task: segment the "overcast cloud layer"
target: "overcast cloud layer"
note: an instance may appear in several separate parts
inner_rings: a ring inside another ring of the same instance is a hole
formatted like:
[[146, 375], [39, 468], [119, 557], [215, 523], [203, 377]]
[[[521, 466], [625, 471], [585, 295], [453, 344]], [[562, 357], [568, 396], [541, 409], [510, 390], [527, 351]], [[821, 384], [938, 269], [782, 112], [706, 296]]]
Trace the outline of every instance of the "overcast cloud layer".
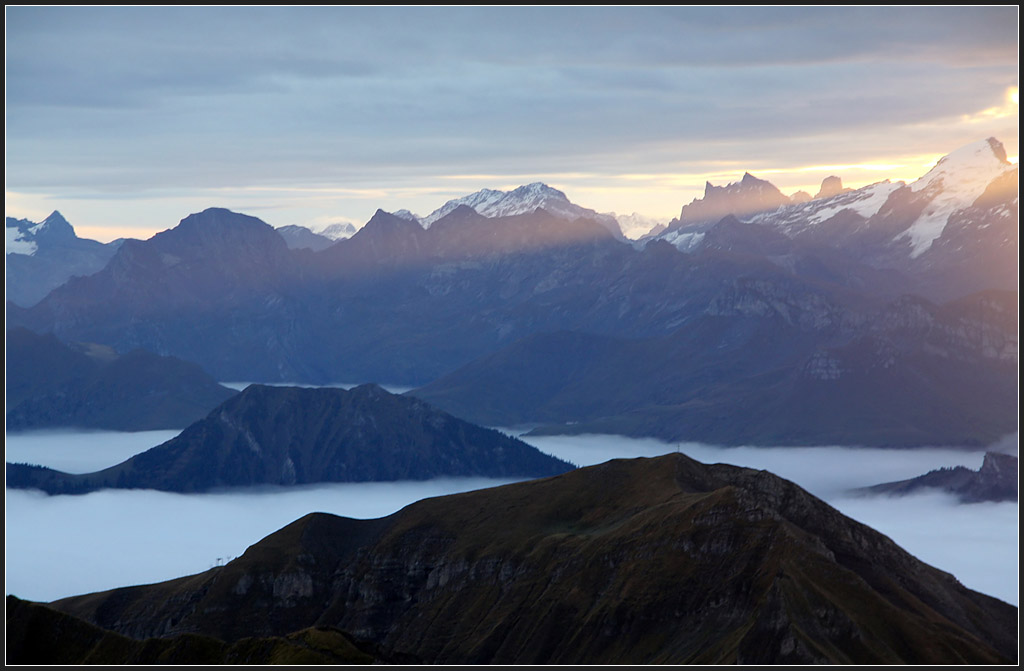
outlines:
[[[515, 8], [389, 8], [15, 7], [6, 9], [8, 214], [41, 218], [57, 205], [76, 227], [117, 226], [154, 232], [171, 226], [189, 213], [215, 204], [256, 214], [276, 226], [346, 219], [361, 224], [379, 207], [428, 213], [452, 196], [542, 180], [564, 189], [573, 201], [594, 209], [670, 216], [702, 190], [705, 177], [722, 184], [749, 171], [783, 170], [768, 176], [785, 191], [814, 184], [835, 171], [854, 185], [889, 176], [912, 179], [924, 173], [928, 160], [993, 134], [1016, 156], [1018, 113], [1006, 96], [1018, 83], [1017, 6], [941, 8], [660, 8]], [[888, 172], [864, 168], [868, 164], [886, 163]]]

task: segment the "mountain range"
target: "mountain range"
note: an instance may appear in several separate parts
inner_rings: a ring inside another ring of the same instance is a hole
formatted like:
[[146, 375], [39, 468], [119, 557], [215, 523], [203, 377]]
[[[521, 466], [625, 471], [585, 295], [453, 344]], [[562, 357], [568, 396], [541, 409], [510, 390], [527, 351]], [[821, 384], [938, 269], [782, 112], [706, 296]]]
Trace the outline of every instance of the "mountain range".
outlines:
[[319, 251], [289, 248], [281, 234], [256, 218], [213, 207], [146, 241], [126, 241], [102, 271], [70, 280], [29, 309], [8, 303], [8, 322], [71, 341], [104, 343], [120, 351], [141, 348], [195, 362], [219, 379], [317, 383], [370, 380], [425, 388], [420, 393], [442, 407], [492, 425], [507, 421], [680, 438], [735, 442], [874, 444], [981, 444], [1016, 428], [1017, 172], [992, 138], [956, 150], [912, 185], [884, 182], [851, 191], [829, 178], [816, 198], [793, 200], [751, 174], [729, 187], [708, 187], [704, 198], [687, 205], [665, 231], [642, 244], [631, 244], [583, 207], [559, 215], [553, 203], [568, 203], [562, 193], [535, 183], [510, 192], [483, 191], [443, 207], [425, 229], [414, 215], [378, 212], [355, 234]]
[[825, 180], [817, 197], [807, 202], [794, 202], [769, 183], [746, 173], [740, 182], [723, 187], [707, 186], [705, 197], [688, 205], [659, 237], [690, 253], [702, 248], [704, 234], [727, 214], [779, 232], [795, 242], [843, 250], [846, 255], [872, 267], [899, 270], [914, 282], [907, 288], [934, 300], [957, 298], [971, 292], [994, 288], [1017, 288], [1017, 203], [1018, 167], [1008, 162], [1004, 146], [992, 137], [960, 148], [939, 160], [929, 172], [911, 184], [885, 181], [855, 190], [842, 189], [841, 182]]
[[7, 488], [36, 488], [51, 494], [79, 494], [105, 488], [124, 488], [190, 492], [237, 486], [306, 484], [322, 482], [346, 482], [422, 480], [440, 477], [540, 477], [569, 471], [574, 466], [540, 452], [536, 448], [494, 430], [472, 425], [435, 409], [416, 399], [394, 395], [373, 384], [350, 389], [249, 386], [169, 441], [96, 473], [71, 474], [26, 464], [7, 464]]
[[283, 636], [314, 627], [340, 630], [383, 651], [441, 664], [813, 664], [1006, 664], [1017, 660], [1017, 608], [963, 587], [954, 577], [920, 562], [883, 535], [843, 515], [795, 485], [769, 473], [720, 464], [704, 465], [678, 453], [652, 459], [616, 460], [549, 478], [420, 501], [382, 519], [358, 520], [312, 512], [258, 542], [224, 566], [174, 580], [61, 599], [47, 607], [136, 641], [153, 637], [205, 636], [228, 643]]

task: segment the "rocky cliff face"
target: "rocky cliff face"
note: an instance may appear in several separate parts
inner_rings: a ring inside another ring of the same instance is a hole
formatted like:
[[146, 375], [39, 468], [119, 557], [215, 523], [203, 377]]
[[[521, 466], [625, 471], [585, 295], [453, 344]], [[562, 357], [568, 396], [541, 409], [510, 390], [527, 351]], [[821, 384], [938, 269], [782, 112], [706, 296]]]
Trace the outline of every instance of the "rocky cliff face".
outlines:
[[963, 588], [953, 577], [917, 561], [884, 536], [844, 516], [791, 483], [767, 473], [722, 465], [706, 466], [675, 453], [655, 459], [617, 460], [552, 478], [422, 501], [384, 519], [360, 521], [319, 514], [308, 515], [256, 544], [228, 565], [189, 578], [60, 600], [53, 607], [134, 638], [199, 631], [229, 641], [248, 636], [265, 636], [309, 626], [336, 626], [388, 649], [409, 652], [429, 663], [476, 664], [561, 663], [569, 664], [728, 663], [1012, 663], [1017, 657], [1017, 608]]

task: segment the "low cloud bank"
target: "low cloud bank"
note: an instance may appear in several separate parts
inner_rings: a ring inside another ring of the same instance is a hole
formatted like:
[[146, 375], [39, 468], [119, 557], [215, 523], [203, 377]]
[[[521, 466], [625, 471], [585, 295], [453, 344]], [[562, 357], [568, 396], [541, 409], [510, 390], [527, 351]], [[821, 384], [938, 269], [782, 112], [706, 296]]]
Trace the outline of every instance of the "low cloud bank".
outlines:
[[[500, 485], [514, 481], [479, 478], [454, 478], [427, 481], [312, 485], [289, 488], [271, 487], [189, 495], [140, 490], [106, 490], [83, 496], [47, 496], [35, 491], [6, 491], [6, 590], [22, 598], [40, 601], [135, 584], [154, 582], [199, 572], [242, 554], [249, 545], [309, 512], [320, 511], [362, 519], [385, 516], [423, 498]], [[601, 436], [527, 437], [527, 441], [544, 451], [582, 466], [618, 458], [651, 457], [678, 450], [704, 463], [727, 463], [769, 470], [802, 486], [851, 517], [880, 530], [923, 561], [952, 573], [970, 588], [1019, 604], [1017, 503], [961, 504], [951, 497], [931, 492], [898, 498], [850, 496], [851, 488], [912, 477], [942, 466], [963, 465], [976, 470], [982, 464], [983, 452], [928, 448], [908, 450], [834, 447], [798, 448], [718, 447], [692, 443], [668, 444], [656, 440]], [[7, 436], [7, 460], [32, 462], [80, 472], [106, 467], [172, 437], [177, 432], [145, 432], [140, 434], [48, 432]], [[1002, 451], [1015, 451], [1016, 436], [1002, 443]]]

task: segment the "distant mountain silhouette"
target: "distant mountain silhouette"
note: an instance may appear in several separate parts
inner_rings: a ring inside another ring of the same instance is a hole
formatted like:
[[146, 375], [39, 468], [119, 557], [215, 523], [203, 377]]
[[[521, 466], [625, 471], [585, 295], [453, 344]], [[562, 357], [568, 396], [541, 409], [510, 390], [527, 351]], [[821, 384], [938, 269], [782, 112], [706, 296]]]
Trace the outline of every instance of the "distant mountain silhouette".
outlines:
[[421, 480], [444, 476], [537, 477], [561, 473], [574, 467], [512, 437], [459, 420], [416, 399], [393, 395], [375, 385], [364, 385], [348, 391], [335, 388], [316, 389], [251, 385], [173, 439], [100, 472], [76, 475], [24, 464], [7, 464], [7, 486], [13, 488], [37, 488], [52, 494], [77, 494], [104, 488], [143, 488], [184, 492], [204, 491], [214, 488], [267, 484], [288, 485], [330, 482]]
[[962, 502], [969, 503], [985, 501], [1018, 501], [1019, 465], [1018, 458], [1012, 455], [990, 452], [986, 452], [982, 466], [977, 472], [962, 466], [934, 470], [914, 478], [862, 488], [856, 491], [864, 493], [879, 494], [902, 495], [929, 489], [943, 491], [957, 496]]
[[230, 642], [282, 635], [309, 627], [337, 627], [388, 650], [405, 652], [431, 664], [1013, 664], [1018, 658], [1018, 608], [965, 588], [952, 576], [920, 562], [883, 535], [847, 517], [795, 485], [769, 473], [719, 464], [706, 466], [677, 453], [653, 459], [616, 460], [550, 478], [420, 501], [382, 519], [356, 520], [313, 512], [251, 546], [241, 557], [204, 573], [151, 585], [129, 587], [54, 601], [50, 607], [135, 639], [193, 633]]

